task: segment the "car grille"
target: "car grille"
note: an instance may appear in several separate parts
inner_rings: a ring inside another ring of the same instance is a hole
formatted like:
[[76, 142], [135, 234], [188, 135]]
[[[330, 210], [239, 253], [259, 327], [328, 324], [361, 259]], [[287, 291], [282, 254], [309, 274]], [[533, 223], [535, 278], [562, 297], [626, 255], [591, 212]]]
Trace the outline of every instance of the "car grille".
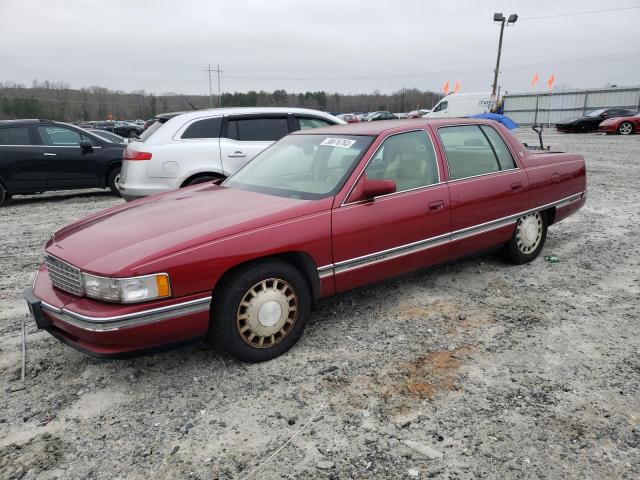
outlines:
[[81, 274], [79, 269], [51, 255], [45, 255], [45, 263], [47, 267], [51, 283], [53, 286], [72, 294], [79, 296], [83, 296], [83, 290], [82, 285]]

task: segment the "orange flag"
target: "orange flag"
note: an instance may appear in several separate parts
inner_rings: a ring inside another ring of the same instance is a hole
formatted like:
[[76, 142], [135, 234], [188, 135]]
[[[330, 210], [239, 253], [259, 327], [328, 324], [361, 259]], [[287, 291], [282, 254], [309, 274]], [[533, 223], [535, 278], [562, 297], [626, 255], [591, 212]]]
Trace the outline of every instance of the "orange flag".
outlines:
[[453, 92], [456, 93], [460, 90], [460, 82], [458, 81], [457, 80], [454, 86]]
[[538, 73], [536, 72], [533, 77], [533, 78], [531, 82], [532, 87], [536, 85], [539, 79]]
[[553, 72], [547, 81], [547, 84], [550, 92], [552, 90], [555, 79], [555, 76]]
[[445, 84], [444, 84], [442, 88], [445, 95], [447, 95], [449, 91], [449, 80], [447, 80]]

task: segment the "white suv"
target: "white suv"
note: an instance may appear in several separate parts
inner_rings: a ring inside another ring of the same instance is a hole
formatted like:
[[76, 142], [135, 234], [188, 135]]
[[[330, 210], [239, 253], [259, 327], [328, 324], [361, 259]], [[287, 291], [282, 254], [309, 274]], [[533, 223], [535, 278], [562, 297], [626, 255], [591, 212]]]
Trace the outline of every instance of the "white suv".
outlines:
[[156, 122], [143, 132], [138, 141], [132, 140], [123, 154], [122, 167], [118, 184], [122, 197], [129, 201], [138, 198], [186, 186], [225, 178], [234, 173], [270, 145], [292, 131], [345, 123], [336, 117], [320, 111], [297, 108], [250, 108], [225, 108], [202, 110], [178, 114], [159, 115]]

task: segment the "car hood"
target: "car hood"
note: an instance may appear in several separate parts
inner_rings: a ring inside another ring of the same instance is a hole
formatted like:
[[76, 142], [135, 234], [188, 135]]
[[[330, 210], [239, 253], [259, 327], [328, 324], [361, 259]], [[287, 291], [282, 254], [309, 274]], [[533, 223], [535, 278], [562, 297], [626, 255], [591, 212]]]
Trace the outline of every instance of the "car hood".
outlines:
[[327, 208], [331, 201], [316, 201], [292, 199], [256, 193], [233, 188], [207, 184], [174, 191], [150, 197], [108, 209], [80, 220], [56, 232], [45, 246], [47, 252], [87, 272], [107, 276], [137, 275], [136, 267], [150, 261], [203, 243], [320, 211]]
[[614, 125], [623, 121], [629, 118], [630, 117], [615, 117], [613, 118], [609, 118], [601, 122], [600, 125], [606, 126], [609, 125]]

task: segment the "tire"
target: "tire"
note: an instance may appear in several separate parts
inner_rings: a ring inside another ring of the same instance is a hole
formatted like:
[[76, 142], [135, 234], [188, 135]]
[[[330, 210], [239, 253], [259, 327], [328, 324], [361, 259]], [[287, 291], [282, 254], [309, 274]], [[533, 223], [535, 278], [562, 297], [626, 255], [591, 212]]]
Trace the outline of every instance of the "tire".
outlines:
[[618, 133], [622, 135], [629, 135], [633, 133], [634, 129], [633, 124], [630, 122], [622, 122], [618, 127]]
[[212, 182], [219, 179], [220, 178], [212, 175], [201, 175], [188, 180], [181, 187], [185, 187], [199, 184], [208, 182]]
[[0, 206], [4, 205], [8, 202], [11, 197], [11, 196], [6, 190], [3, 184], [1, 182], [0, 185]]
[[107, 184], [112, 193], [117, 196], [120, 196], [119, 187], [118, 189], [117, 182], [119, 179], [121, 168], [119, 165], [110, 171], [107, 180]]
[[505, 246], [503, 252], [507, 261], [516, 264], [522, 264], [530, 262], [538, 256], [543, 248], [547, 235], [547, 215], [543, 212], [535, 212], [519, 218], [510, 241]]
[[289, 263], [278, 260], [269, 260], [258, 263], [254, 263], [241, 267], [228, 278], [213, 292], [212, 325], [212, 337], [221, 344], [232, 356], [241, 361], [254, 363], [270, 360], [288, 351], [297, 341], [303, 332], [311, 312], [311, 298], [309, 286], [301, 273]]
[[587, 133], [591, 131], [591, 129], [592, 129], [590, 124], [585, 122], [584, 122], [577, 124], [576, 131], [578, 133]]

